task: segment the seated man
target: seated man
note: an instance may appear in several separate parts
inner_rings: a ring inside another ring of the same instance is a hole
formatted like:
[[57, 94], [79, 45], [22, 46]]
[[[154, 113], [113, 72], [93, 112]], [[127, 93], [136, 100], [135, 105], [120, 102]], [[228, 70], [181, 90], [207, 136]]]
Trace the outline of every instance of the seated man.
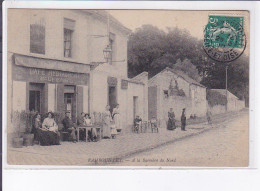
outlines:
[[[82, 114], [78, 117], [77, 121], [77, 125], [81, 127], [85, 127], [86, 126], [85, 121], [85, 113], [83, 112], [80, 113]], [[86, 138], [86, 129], [80, 129], [79, 132], [79, 139], [81, 140], [85, 140]]]
[[134, 120], [134, 131], [137, 132], [138, 132], [141, 126], [142, 119], [137, 115], [135, 119]]
[[72, 121], [70, 115], [71, 117], [70, 112], [66, 112], [65, 114], [65, 118], [63, 119], [62, 123], [64, 127], [64, 129], [62, 129], [66, 132], [69, 132], [70, 133], [70, 137], [72, 140], [74, 144], [76, 141], [76, 127], [74, 123]]

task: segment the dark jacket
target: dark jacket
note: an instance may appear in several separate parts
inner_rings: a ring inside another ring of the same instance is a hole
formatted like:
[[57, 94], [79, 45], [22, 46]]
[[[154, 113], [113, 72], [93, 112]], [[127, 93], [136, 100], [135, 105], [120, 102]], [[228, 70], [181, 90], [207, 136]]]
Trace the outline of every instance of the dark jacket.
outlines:
[[81, 126], [85, 126], [85, 122], [84, 117], [80, 116], [79, 116], [77, 120], [77, 125]]
[[186, 124], [186, 117], [184, 112], [183, 111], [181, 118], [181, 122], [182, 124]]
[[72, 121], [69, 117], [65, 116], [65, 117], [62, 122], [62, 123], [64, 127], [65, 132], [68, 128], [70, 128], [75, 127], [74, 123]]

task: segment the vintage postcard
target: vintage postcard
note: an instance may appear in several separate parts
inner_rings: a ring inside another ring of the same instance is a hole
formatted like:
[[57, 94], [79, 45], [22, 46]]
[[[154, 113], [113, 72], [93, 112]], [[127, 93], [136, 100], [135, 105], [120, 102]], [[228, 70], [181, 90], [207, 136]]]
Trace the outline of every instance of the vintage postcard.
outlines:
[[5, 131], [7, 138], [7, 165], [68, 166], [116, 166], [219, 167], [249, 167], [249, 106], [250, 12], [246, 10], [237, 11], [233, 10], [218, 11], [208, 10], [140, 10], [59, 9], [7, 8], [7, 71], [7, 126]]

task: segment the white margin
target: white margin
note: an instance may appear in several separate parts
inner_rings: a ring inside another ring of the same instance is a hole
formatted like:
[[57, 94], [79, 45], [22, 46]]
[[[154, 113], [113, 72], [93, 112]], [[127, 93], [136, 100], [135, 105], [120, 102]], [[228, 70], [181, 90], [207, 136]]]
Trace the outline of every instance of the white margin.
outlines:
[[[203, 1], [199, 2], [172, 2], [162, 1], [164, 2], [154, 1], [150, 2], [146, 1], [109, 1], [98, 1], [94, 2], [86, 1], [78, 1], [71, 2], [65, 1], [61, 2], [45, 1], [38, 2], [32, 1], [7, 1], [3, 3], [3, 77], [3, 101], [2, 99], [3, 107], [2, 109], [3, 113], [2, 131], [3, 149], [3, 162], [2, 164], [4, 169], [77, 169], [148, 169], [213, 169], [256, 169], [257, 167], [256, 157], [259, 152], [256, 143], [257, 130], [255, 124], [255, 101], [256, 103], [254, 88], [255, 90], [255, 62], [256, 64], [255, 56], [256, 56], [255, 52], [259, 51], [259, 45], [256, 51], [255, 38], [256, 31], [255, 28], [255, 15], [258, 14], [255, 10], [256, 6], [256, 2], [207, 2]], [[7, 125], [6, 117], [7, 101], [7, 34], [7, 8], [34, 8], [65, 9], [163, 9], [167, 10], [171, 9], [176, 10], [250, 10], [250, 143], [250, 153], [249, 158], [250, 160], [249, 167], [243, 168], [195, 167], [162, 167], [158, 166], [150, 167], [128, 166], [126, 167], [108, 166], [54, 166], [50, 165], [46, 166], [36, 165], [8, 165], [6, 160], [7, 154], [7, 148], [6, 123]]]

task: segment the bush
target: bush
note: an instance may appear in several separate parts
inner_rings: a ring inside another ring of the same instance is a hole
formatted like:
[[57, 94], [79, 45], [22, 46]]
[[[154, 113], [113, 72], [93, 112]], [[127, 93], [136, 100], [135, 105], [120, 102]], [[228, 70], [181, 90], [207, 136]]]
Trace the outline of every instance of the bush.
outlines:
[[219, 105], [226, 105], [227, 103], [227, 101], [226, 96], [221, 94], [221, 93], [214, 91], [211, 90], [207, 90], [207, 99], [209, 106], [214, 107], [212, 106]]

